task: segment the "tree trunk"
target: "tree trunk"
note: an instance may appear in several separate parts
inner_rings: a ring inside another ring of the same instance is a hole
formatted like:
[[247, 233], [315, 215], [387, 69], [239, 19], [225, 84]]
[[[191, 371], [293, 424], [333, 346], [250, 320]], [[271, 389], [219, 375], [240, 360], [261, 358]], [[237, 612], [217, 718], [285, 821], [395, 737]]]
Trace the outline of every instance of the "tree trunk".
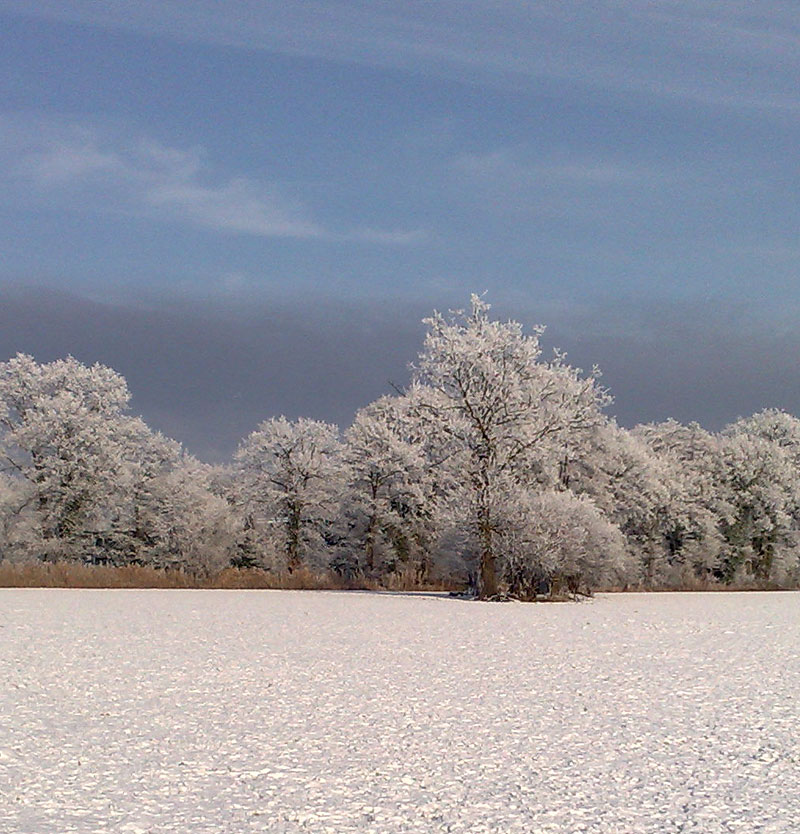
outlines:
[[483, 599], [490, 598], [497, 594], [497, 585], [495, 559], [495, 555], [491, 550], [487, 551], [483, 550], [481, 554], [480, 568], [478, 578], [478, 598]]
[[489, 451], [484, 450], [478, 457], [478, 470], [472, 481], [476, 488], [477, 509], [477, 527], [480, 557], [477, 575], [477, 598], [482, 599], [487, 599], [497, 594], [496, 560], [493, 537], [494, 528], [492, 508], [492, 481], [489, 463], [492, 457]]
[[370, 517], [365, 538], [365, 565], [368, 576], [373, 573], [375, 565], [375, 530], [378, 523], [374, 515]]
[[377, 504], [377, 495], [378, 489], [376, 484], [372, 481], [371, 486], [371, 511], [365, 537], [365, 561], [367, 574], [372, 575], [375, 566], [376, 532], [378, 523]]
[[496, 559], [493, 546], [492, 524], [488, 508], [482, 508], [479, 529], [480, 551], [480, 562], [478, 576], [477, 594], [479, 599], [487, 599], [497, 594]]
[[300, 550], [301, 540], [301, 507], [295, 502], [290, 502], [288, 508], [287, 537], [287, 569], [290, 574], [302, 565], [302, 558]]

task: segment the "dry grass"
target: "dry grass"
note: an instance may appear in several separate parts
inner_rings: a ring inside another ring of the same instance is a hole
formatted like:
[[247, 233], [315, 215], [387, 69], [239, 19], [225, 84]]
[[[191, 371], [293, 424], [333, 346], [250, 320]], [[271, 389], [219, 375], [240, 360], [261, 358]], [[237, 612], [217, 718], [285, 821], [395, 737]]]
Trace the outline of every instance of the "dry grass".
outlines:
[[330, 573], [316, 574], [304, 568], [290, 573], [278, 573], [255, 569], [228, 568], [215, 575], [203, 576], [179, 570], [163, 570], [142, 566], [129, 566], [113, 567], [66, 562], [48, 563], [13, 563], [0, 561], [0, 587], [104, 588], [131, 588], [260, 589], [337, 590], [373, 587], [370, 583], [345, 581]]
[[[14, 563], [0, 560], [0, 587], [34, 588], [38, 587], [63, 588], [264, 589], [325, 590], [455, 591], [463, 589], [456, 583], [428, 581], [421, 584], [412, 570], [388, 574], [379, 580], [365, 578], [346, 580], [331, 572], [314, 572], [304, 567], [291, 573], [251, 569], [229, 568], [210, 576], [195, 574], [180, 570], [166, 570], [134, 565], [117, 567], [66, 562], [42, 562]], [[756, 591], [797, 589], [796, 583], [744, 582], [727, 585], [695, 578], [680, 587], [665, 585], [610, 587], [600, 589], [609, 592], [718, 591]]]
[[0, 587], [50, 587], [73, 588], [135, 588], [139, 587], [162, 588], [178, 588], [193, 587], [192, 577], [177, 571], [162, 571], [140, 566], [113, 567], [84, 565], [70, 562], [44, 563], [18, 563], [0, 562]]
[[689, 591], [694, 592], [733, 592], [764, 591], [783, 591], [798, 590], [798, 582], [789, 580], [783, 582], [768, 580], [739, 580], [729, 584], [714, 580], [707, 580], [699, 578], [694, 578], [676, 585], [672, 583], [617, 586], [612, 586], [597, 590], [613, 593], [633, 592], [638, 593], [656, 593]]
[[420, 584], [412, 572], [389, 574], [380, 581], [363, 578], [348, 581], [331, 572], [314, 572], [304, 567], [292, 572], [278, 572], [255, 569], [227, 568], [216, 574], [208, 576], [177, 570], [166, 570], [136, 565], [116, 567], [67, 562], [40, 562], [18, 563], [0, 561], [0, 587], [99, 588], [234, 589], [348, 590], [382, 590], [403, 591], [436, 590], [449, 591], [456, 587], [440, 582], [427, 582]]
[[303, 590], [343, 590], [370, 589], [374, 585], [364, 580], [348, 581], [330, 572], [316, 573], [306, 568], [302, 567], [291, 572], [272, 572], [256, 569], [247, 569], [229, 568], [208, 579], [201, 587], [236, 589], [280, 589]]

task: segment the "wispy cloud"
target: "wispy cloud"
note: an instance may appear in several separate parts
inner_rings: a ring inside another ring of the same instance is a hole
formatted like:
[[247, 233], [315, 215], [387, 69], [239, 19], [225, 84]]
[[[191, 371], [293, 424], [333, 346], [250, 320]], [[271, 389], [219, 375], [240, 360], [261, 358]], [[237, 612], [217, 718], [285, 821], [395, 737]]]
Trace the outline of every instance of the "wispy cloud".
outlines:
[[663, 178], [662, 174], [649, 167], [611, 159], [548, 159], [537, 161], [530, 161], [521, 149], [502, 148], [484, 153], [459, 155], [452, 162], [452, 169], [476, 180], [506, 181], [529, 185], [537, 183], [559, 183], [586, 187], [633, 186], [652, 183]]
[[217, 186], [205, 186], [193, 181], [168, 181], [157, 184], [147, 190], [145, 198], [152, 207], [178, 216], [188, 221], [220, 231], [225, 231], [270, 237], [326, 238], [331, 235], [316, 223], [304, 217], [301, 208], [287, 205], [278, 195], [266, 193], [245, 178], [236, 178]]
[[46, 198], [51, 205], [59, 201], [64, 209], [77, 200], [84, 210], [94, 207], [207, 228], [219, 233], [399, 245], [417, 243], [425, 236], [421, 231], [360, 228], [338, 231], [317, 222], [301, 199], [281, 187], [245, 176], [226, 177], [215, 170], [203, 148], [172, 148], [144, 136], [133, 140], [121, 138], [117, 132], [69, 124], [33, 123], [13, 118], [0, 121], [0, 160], [17, 186], [27, 190], [29, 198]]
[[0, 0], [0, 10], [112, 28], [123, 28], [163, 36], [423, 71], [492, 83], [524, 83], [526, 78], [552, 78], [589, 86], [699, 102], [709, 105], [798, 114], [800, 102], [796, 79], [800, 71], [800, 12], [795, 1], [767, 0], [758, 4], [709, 0], [676, 0], [668, 3], [649, 0], [601, 0], [597, 2], [537, 0], [444, 0], [428, 4], [337, 0], [273, 3], [243, 0], [234, 4], [220, 4], [211, 0], [140, 0], [136, 3], [99, 3], [94, 0]]
[[450, 162], [451, 183], [463, 194], [463, 199], [476, 201], [495, 211], [533, 213], [544, 216], [594, 217], [605, 225], [623, 220], [636, 227], [648, 215], [654, 223], [663, 223], [664, 212], [669, 212], [671, 222], [677, 229], [687, 222], [707, 221], [709, 204], [732, 205], [739, 201], [772, 198], [785, 176], [782, 168], [760, 167], [755, 175], [752, 161], [733, 157], [721, 161], [693, 159], [689, 161], [650, 159], [640, 153], [637, 158], [595, 152], [590, 149], [583, 154], [542, 154], [529, 146], [500, 147], [486, 152], [456, 155]]
[[633, 206], [638, 204], [639, 208], [653, 201], [659, 193], [679, 188], [682, 180], [686, 182], [686, 173], [636, 162], [598, 156], [573, 157], [536, 155], [530, 148], [506, 147], [482, 153], [462, 154], [455, 157], [450, 164], [451, 183], [464, 201], [491, 215], [516, 215], [589, 222], [605, 227], [615, 218], [630, 217]]
[[430, 236], [426, 230], [420, 229], [407, 231], [403, 230], [379, 230], [366, 228], [362, 228], [354, 231], [345, 236], [345, 239], [359, 240], [369, 242], [393, 245], [414, 244], [421, 243], [429, 239]]

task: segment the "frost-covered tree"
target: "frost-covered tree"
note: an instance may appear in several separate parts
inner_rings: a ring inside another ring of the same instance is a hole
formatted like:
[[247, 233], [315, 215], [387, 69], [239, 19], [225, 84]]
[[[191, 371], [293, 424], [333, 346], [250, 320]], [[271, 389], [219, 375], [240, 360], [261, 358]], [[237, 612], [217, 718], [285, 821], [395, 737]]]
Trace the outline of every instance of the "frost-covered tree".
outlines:
[[285, 553], [281, 550], [274, 527], [266, 523], [263, 502], [256, 502], [251, 494], [253, 483], [252, 478], [241, 478], [241, 466], [234, 462], [228, 464], [209, 467], [208, 474], [209, 488], [212, 494], [224, 500], [227, 504], [235, 525], [235, 536], [232, 545], [231, 565], [237, 568], [274, 569], [282, 568], [285, 563]]
[[541, 328], [525, 333], [520, 323], [494, 321], [484, 300], [473, 296], [470, 311], [432, 316], [410, 387], [400, 396], [384, 397], [362, 409], [340, 443], [337, 427], [312, 420], [269, 419], [242, 442], [231, 466], [207, 467], [128, 412], [129, 394], [124, 378], [104, 365], [85, 366], [71, 357], [42, 365], [23, 353], [0, 365], [0, 559], [72, 559], [116, 565], [141, 564], [211, 574], [231, 564], [293, 570], [301, 566], [386, 581], [394, 571], [417, 583], [433, 578], [468, 584], [484, 599], [503, 589], [530, 598], [540, 590], [641, 582], [651, 586], [690, 587], [699, 581], [800, 583], [800, 419], [772, 408], [733, 423], [718, 435], [672, 421], [624, 430], [602, 415], [609, 398], [594, 373], [585, 376], [560, 354], [545, 362], [539, 343]]
[[130, 397], [124, 378], [102, 365], [84, 366], [72, 357], [38, 365], [31, 356], [20, 354], [0, 366], [0, 465], [6, 474], [23, 480], [31, 491], [41, 531], [42, 556], [52, 558], [80, 556], [84, 549], [92, 546], [96, 531], [103, 525], [102, 517], [109, 502], [124, 486], [130, 463], [128, 437], [131, 418], [124, 414]]
[[148, 544], [146, 556], [148, 563], [161, 568], [179, 568], [206, 575], [213, 574], [230, 565], [234, 557], [238, 532], [236, 520], [227, 501], [212, 493], [210, 481], [212, 468], [185, 454], [176, 464], [154, 474], [146, 483], [147, 495], [137, 508], [137, 532]]
[[183, 454], [180, 444], [152, 430], [139, 418], [127, 418], [119, 425], [119, 439], [124, 448], [122, 464], [117, 473], [117, 489], [107, 495], [102, 513], [98, 521], [94, 547], [87, 550], [84, 557], [96, 562], [117, 565], [132, 563], [143, 564], [157, 562], [155, 554], [156, 543], [145, 519], [154, 512], [160, 494], [159, 481], [181, 464]]
[[469, 313], [455, 312], [449, 318], [437, 313], [424, 321], [429, 326], [422, 353], [414, 370], [417, 418], [461, 461], [467, 522], [474, 533], [478, 551], [477, 590], [481, 597], [491, 596], [497, 591], [498, 523], [496, 508], [509, 483], [528, 484], [535, 481], [545, 458], [568, 436], [584, 431], [602, 419], [601, 410], [610, 399], [598, 385], [596, 372], [584, 378], [579, 370], [568, 365], [561, 354], [547, 362], [541, 360], [540, 327], [526, 335], [519, 323], [493, 321], [488, 317], [489, 305], [474, 295]]
[[0, 560], [14, 561], [27, 559], [32, 554], [38, 554], [42, 548], [42, 533], [37, 514], [34, 512], [36, 494], [31, 484], [20, 478], [10, 477], [0, 471]]
[[779, 409], [769, 408], [756, 413], [746, 418], [742, 418], [729, 425], [724, 432], [728, 435], [744, 435], [760, 438], [775, 444], [786, 452], [795, 464], [800, 464], [800, 418]]
[[231, 554], [221, 532], [231, 527], [227, 504], [212, 494], [202, 466], [181, 452], [180, 445], [149, 429], [142, 420], [126, 413], [130, 395], [124, 377], [101, 365], [86, 366], [71, 357], [42, 365], [22, 354], [0, 365], [0, 538], [4, 557], [20, 558], [73, 559], [119, 565], [134, 563], [203, 571], [224, 564]]
[[344, 473], [341, 457], [341, 444], [336, 426], [304, 418], [294, 421], [281, 417], [265, 421], [243, 441], [235, 455], [238, 504], [251, 523], [266, 531], [274, 541], [287, 569], [291, 572], [304, 564], [324, 562], [324, 539], [336, 517]]
[[661, 525], [661, 552], [646, 564], [644, 580], [649, 585], [672, 585], [679, 587], [697, 580], [712, 580], [719, 572], [723, 541], [719, 521], [729, 513], [721, 485], [723, 475], [722, 471], [720, 439], [695, 423], [684, 426], [672, 419], [661, 423], [637, 426], [632, 433], [644, 442], [659, 462], [662, 482], [667, 498]]
[[642, 439], [611, 421], [597, 425], [564, 449], [559, 461], [558, 486], [589, 497], [611, 522], [617, 525], [625, 537], [630, 555], [638, 563], [640, 575], [628, 577], [633, 581], [652, 581], [657, 562], [663, 558], [670, 493], [666, 481], [665, 466]]
[[800, 516], [800, 482], [798, 478], [798, 449], [795, 419], [771, 410], [734, 423], [723, 432], [721, 451], [724, 495], [729, 511], [720, 522], [726, 543], [724, 560], [719, 572], [725, 581], [751, 577], [759, 580], [782, 579], [796, 572], [799, 552], [798, 523]]
[[379, 573], [413, 563], [418, 579], [424, 578], [429, 568], [429, 541], [426, 535], [430, 518], [431, 467], [423, 444], [414, 434], [414, 423], [410, 416], [410, 405], [407, 397], [384, 397], [358, 412], [352, 425], [345, 434], [343, 457], [348, 479], [345, 500], [349, 542], [355, 543], [363, 558], [363, 567], [367, 574]]
[[502, 529], [502, 540], [507, 583], [511, 593], [524, 599], [532, 598], [538, 593], [548, 593], [566, 590], [576, 593], [582, 588], [591, 589], [603, 584], [624, 582], [629, 571], [628, 556], [624, 539], [618, 527], [608, 520], [588, 496], [577, 496], [568, 491], [536, 493], [519, 489], [513, 503], [506, 502], [501, 510], [507, 517]]

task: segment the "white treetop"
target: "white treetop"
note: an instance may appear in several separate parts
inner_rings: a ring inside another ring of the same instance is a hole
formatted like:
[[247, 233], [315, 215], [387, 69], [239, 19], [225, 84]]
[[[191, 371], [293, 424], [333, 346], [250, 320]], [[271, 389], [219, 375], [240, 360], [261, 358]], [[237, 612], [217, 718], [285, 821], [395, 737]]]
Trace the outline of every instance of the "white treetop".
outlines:
[[383, 397], [361, 409], [341, 441], [336, 426], [309, 419], [269, 418], [243, 440], [231, 465], [208, 467], [128, 412], [130, 396], [124, 377], [103, 365], [86, 366], [72, 357], [43, 364], [22, 353], [0, 365], [0, 560], [63, 559], [119, 565], [140, 564], [210, 575], [232, 566], [337, 574], [345, 579], [415, 587], [431, 581], [471, 588], [484, 598], [507, 592], [530, 599], [542, 591], [640, 584], [646, 587], [702, 587], [712, 582], [791, 586], [800, 585], [800, 419], [774, 408], [737, 420], [719, 434], [671, 420], [624, 430], [602, 414], [610, 400], [595, 371], [585, 376], [557, 352], [549, 362], [542, 359], [540, 326], [526, 332], [518, 322], [492, 320], [485, 300], [473, 295], [469, 311], [433, 315], [407, 392]]
[[497, 592], [496, 551], [496, 521], [493, 509], [509, 483], [528, 482], [546, 450], [577, 432], [584, 431], [601, 420], [601, 409], [610, 399], [598, 385], [596, 373], [584, 378], [558, 354], [549, 362], [541, 362], [540, 327], [526, 336], [520, 323], [492, 321], [488, 315], [489, 305], [473, 294], [470, 313], [456, 312], [449, 319], [438, 313], [425, 321], [429, 327], [414, 375], [418, 385], [417, 408], [419, 419], [442, 439], [443, 445], [463, 454], [465, 469], [463, 476], [470, 500], [469, 521], [479, 542], [478, 594], [489, 597]]
[[132, 419], [124, 414], [130, 396], [124, 378], [108, 368], [98, 365], [87, 367], [71, 357], [46, 364], [37, 364], [32, 357], [21, 354], [0, 365], [0, 464], [6, 473], [18, 476], [25, 480], [34, 494], [46, 549], [53, 557], [63, 555], [64, 550], [83, 540], [97, 528], [101, 509], [111, 495], [123, 488], [131, 465], [127, 439]]
[[243, 441], [235, 456], [243, 507], [262, 523], [271, 527], [279, 538], [287, 569], [292, 571], [319, 553], [325, 529], [330, 525], [336, 515], [342, 472], [340, 457], [341, 446], [337, 426], [304, 418], [294, 421], [281, 417], [265, 421]]
[[343, 455], [348, 477], [348, 491], [346, 495], [349, 535], [363, 554], [364, 568], [369, 575], [376, 570], [405, 567], [415, 571], [422, 579], [430, 568], [430, 525], [436, 479], [424, 444], [417, 435], [417, 425], [409, 397], [383, 397], [357, 413], [353, 425], [346, 431]]

